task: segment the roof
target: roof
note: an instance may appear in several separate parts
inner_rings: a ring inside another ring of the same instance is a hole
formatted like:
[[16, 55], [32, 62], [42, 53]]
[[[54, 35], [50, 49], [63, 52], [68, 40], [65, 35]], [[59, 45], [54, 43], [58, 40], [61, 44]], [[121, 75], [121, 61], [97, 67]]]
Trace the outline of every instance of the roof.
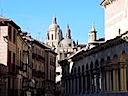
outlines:
[[60, 41], [59, 46], [63, 48], [64, 47], [74, 47], [75, 45], [75, 41], [72, 39], [69, 38], [65, 38]]
[[0, 22], [2, 22], [4, 24], [8, 23], [12, 25], [18, 29], [21, 29], [16, 23], [9, 18], [4, 18], [0, 17]]
[[103, 0], [100, 5], [104, 7], [106, 7], [106, 5], [108, 5], [114, 0]]

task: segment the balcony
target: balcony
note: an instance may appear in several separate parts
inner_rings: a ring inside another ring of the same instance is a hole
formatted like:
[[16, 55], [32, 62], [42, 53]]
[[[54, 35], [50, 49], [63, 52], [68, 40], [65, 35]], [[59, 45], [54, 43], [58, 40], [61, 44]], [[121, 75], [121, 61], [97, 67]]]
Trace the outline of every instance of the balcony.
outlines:
[[13, 76], [17, 76], [18, 73], [19, 75], [19, 66], [15, 64], [10, 64], [8, 67], [8, 74]]
[[44, 63], [45, 62], [45, 58], [41, 56], [36, 54], [37, 53], [32, 53], [32, 58]]
[[32, 73], [34, 77], [35, 75], [35, 77], [44, 79], [45, 77], [45, 72], [41, 72], [40, 70], [38, 71], [37, 72], [34, 68]]

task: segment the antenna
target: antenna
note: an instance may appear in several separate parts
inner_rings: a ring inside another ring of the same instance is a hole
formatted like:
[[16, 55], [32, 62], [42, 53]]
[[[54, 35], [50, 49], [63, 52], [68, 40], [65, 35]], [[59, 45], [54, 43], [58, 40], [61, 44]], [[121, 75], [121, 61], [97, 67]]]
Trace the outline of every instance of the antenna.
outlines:
[[29, 31], [29, 27], [27, 27], [27, 32], [30, 37], [31, 33]]
[[38, 40], [40, 40], [40, 32], [38, 32], [38, 36], [39, 34]]
[[2, 5], [1, 9], [1, 12], [0, 16], [3, 17], [3, 0], [1, 2], [1, 7]]

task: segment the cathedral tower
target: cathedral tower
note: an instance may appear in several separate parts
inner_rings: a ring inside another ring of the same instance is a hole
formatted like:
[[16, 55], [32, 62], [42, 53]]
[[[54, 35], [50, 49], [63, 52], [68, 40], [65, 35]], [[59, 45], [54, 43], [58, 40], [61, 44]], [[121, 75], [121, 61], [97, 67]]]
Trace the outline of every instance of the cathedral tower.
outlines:
[[55, 15], [52, 20], [52, 23], [49, 27], [47, 31], [46, 42], [46, 44], [51, 45], [49, 46], [57, 48], [59, 43], [62, 39], [63, 38], [61, 29], [60, 28], [58, 24], [57, 23]]
[[95, 28], [94, 23], [92, 23], [92, 28], [89, 33], [88, 36], [88, 43], [92, 43], [96, 41], [96, 34], [97, 32]]

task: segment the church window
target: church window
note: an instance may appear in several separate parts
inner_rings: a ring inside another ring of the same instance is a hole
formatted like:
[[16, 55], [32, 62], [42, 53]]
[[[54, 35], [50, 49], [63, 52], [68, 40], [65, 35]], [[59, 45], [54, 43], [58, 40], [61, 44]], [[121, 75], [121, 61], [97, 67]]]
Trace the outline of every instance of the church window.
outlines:
[[52, 35], [52, 41], [53, 39], [53, 33]]
[[49, 41], [49, 33], [47, 33], [47, 37]]
[[71, 48], [71, 43], [69, 45]]

